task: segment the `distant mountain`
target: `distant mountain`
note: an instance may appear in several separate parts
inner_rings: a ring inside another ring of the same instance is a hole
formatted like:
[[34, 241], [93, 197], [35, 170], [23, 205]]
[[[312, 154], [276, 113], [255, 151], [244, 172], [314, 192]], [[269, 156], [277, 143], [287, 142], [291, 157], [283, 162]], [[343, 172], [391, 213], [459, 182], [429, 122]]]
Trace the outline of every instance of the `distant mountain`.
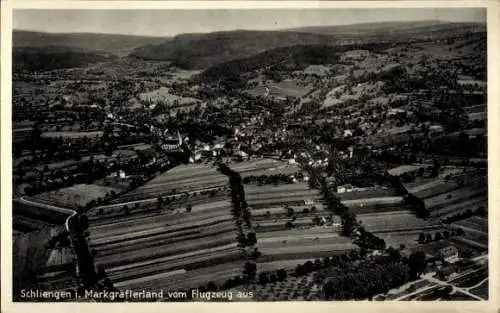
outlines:
[[30, 71], [39, 71], [57, 69], [80, 67], [84, 67], [96, 63], [109, 61], [115, 59], [116, 56], [108, 53], [88, 52], [80, 48], [73, 48], [65, 46], [43, 46], [38, 47], [13, 47], [13, 57], [12, 61], [13, 65], [13, 71], [16, 72], [25, 70]]
[[177, 36], [171, 41], [158, 45], [138, 48], [130, 55], [137, 58], [152, 60], [168, 60], [173, 62], [177, 66], [188, 69], [198, 69], [207, 68], [213, 65], [227, 61], [245, 57], [278, 47], [296, 45], [301, 44], [305, 45], [320, 44], [335, 44], [336, 38], [327, 35], [292, 32], [270, 31], [251, 31], [237, 30], [239, 31], [219, 32], [204, 34], [185, 34]]
[[127, 55], [136, 48], [148, 45], [155, 45], [163, 43], [171, 39], [167, 37], [163, 38], [157, 37], [149, 37], [126, 35], [103, 34], [87, 33], [52, 33], [38, 32], [19, 30], [13, 30], [13, 47], [30, 47], [65, 46], [74, 49], [80, 49], [86, 52], [102, 52], [111, 53], [120, 56]]
[[341, 36], [343, 37], [355, 35], [376, 36], [385, 36], [409, 34], [422, 33], [428, 33], [453, 30], [459, 29], [464, 30], [485, 30], [485, 24], [472, 22], [464, 23], [454, 23], [436, 20], [426, 20], [428, 21], [394, 22], [367, 23], [348, 25], [320, 26], [307, 27], [288, 29], [288, 31], [313, 33], [317, 34]]
[[201, 34], [185, 34], [177, 36], [172, 40], [159, 45], [153, 45], [137, 48], [130, 56], [142, 59], [172, 61], [174, 65], [187, 69], [205, 69], [217, 64], [246, 57], [272, 49], [280, 47], [296, 45], [332, 45], [345, 44], [351, 41], [364, 42], [397, 41], [413, 39], [420, 39], [430, 36], [444, 36], [461, 32], [468, 32], [485, 31], [485, 25], [477, 23], [452, 23], [437, 21], [425, 21], [421, 22], [393, 22], [320, 27], [308, 27], [288, 30], [272, 31], [248, 31], [242, 30]]
[[333, 46], [325, 45], [295, 45], [275, 48], [255, 55], [214, 65], [205, 70], [194, 79], [200, 79], [206, 82], [212, 82], [238, 79], [245, 73], [265, 68], [273, 70], [279, 70], [290, 71], [305, 67], [309, 65], [332, 64], [336, 63], [340, 57], [340, 53], [350, 50], [362, 49], [377, 52], [388, 48], [390, 44], [373, 44]]

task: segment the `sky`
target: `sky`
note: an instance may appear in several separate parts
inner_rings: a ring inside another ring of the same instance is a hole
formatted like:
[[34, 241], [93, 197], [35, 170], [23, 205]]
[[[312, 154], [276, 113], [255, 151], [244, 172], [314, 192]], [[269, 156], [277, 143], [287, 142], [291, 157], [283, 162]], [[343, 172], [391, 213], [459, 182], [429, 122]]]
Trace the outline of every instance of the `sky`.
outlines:
[[454, 22], [486, 22], [486, 10], [482, 8], [441, 8], [437, 9], [427, 8], [423, 9], [411, 8], [395, 8], [390, 9], [267, 9], [223, 10], [219, 9], [205, 10], [53, 10], [16, 9], [13, 14], [13, 29], [19, 29], [59, 33], [80, 32], [139, 35], [148, 36], [172, 36], [182, 33], [201, 33], [239, 29], [256, 30], [264, 30], [283, 29], [310, 26], [345, 25], [363, 23], [398, 21], [440, 20]]

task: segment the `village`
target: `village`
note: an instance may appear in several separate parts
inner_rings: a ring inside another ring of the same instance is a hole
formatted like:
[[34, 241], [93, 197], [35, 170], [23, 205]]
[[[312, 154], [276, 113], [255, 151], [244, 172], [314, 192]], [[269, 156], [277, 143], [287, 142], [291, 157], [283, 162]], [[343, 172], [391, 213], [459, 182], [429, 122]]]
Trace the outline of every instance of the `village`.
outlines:
[[[488, 296], [488, 214], [486, 81], [483, 61], [475, 52], [482, 43], [483, 32], [451, 35], [447, 39], [431, 37], [374, 49], [342, 48], [337, 63], [263, 67], [245, 74], [242, 82], [203, 80], [202, 71], [184, 70], [163, 62], [125, 58], [85, 68], [74, 68], [39, 72], [14, 72], [13, 94], [13, 228], [15, 245], [19, 246], [16, 287], [31, 285], [51, 289], [90, 290], [179, 290], [252, 292], [252, 301], [307, 300], [486, 300]], [[33, 252], [33, 242], [41, 243]]]

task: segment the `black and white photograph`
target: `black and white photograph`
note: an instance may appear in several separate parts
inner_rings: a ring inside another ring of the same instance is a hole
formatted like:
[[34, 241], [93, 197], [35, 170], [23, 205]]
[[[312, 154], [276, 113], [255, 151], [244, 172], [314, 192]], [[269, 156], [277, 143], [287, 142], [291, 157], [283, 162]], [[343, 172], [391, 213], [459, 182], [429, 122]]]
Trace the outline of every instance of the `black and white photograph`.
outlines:
[[264, 8], [234, 9], [229, 7], [210, 9], [38, 9], [21, 8], [12, 10], [12, 79], [11, 106], [12, 204], [12, 288], [10, 297], [12, 302], [174, 302], [489, 301], [491, 297], [489, 260], [488, 185], [488, 102], [487, 11], [486, 7], [364, 8]]

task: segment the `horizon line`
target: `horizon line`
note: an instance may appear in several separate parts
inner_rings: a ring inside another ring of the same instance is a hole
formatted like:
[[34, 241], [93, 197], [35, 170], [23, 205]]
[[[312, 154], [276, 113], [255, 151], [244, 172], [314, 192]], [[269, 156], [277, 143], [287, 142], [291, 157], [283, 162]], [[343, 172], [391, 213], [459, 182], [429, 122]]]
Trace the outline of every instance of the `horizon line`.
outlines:
[[172, 35], [158, 35], [140, 34], [105, 32], [88, 32], [82, 31], [62, 32], [58, 32], [39, 30], [24, 28], [12, 28], [12, 32], [17, 31], [33, 32], [57, 35], [67, 35], [71, 34], [86, 35], [106, 35], [127, 36], [136, 37], [159, 38], [173, 38], [180, 35], [194, 35], [199, 34], [222, 33], [240, 31], [252, 31], [259, 32], [282, 31], [300, 32], [299, 29], [316, 28], [321, 28], [336, 27], [362, 25], [392, 23], [408, 23], [431, 22], [436, 22], [444, 24], [477, 24], [486, 25], [487, 21], [451, 21], [435, 19], [425, 19], [421, 20], [405, 21], [392, 20], [376, 22], [355, 23], [349, 24], [316, 25], [288, 28], [262, 29], [238, 29], [202, 32], [193, 32], [179, 33]]

